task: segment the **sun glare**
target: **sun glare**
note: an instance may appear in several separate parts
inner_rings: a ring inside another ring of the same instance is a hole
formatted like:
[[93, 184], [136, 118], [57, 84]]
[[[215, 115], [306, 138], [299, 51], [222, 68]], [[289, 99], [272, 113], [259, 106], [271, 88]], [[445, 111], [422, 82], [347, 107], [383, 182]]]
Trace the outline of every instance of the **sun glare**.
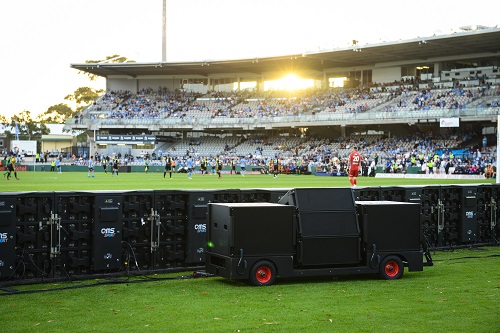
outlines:
[[288, 90], [290, 91], [295, 90], [299, 90], [309, 88], [314, 86], [314, 81], [311, 79], [302, 79], [297, 76], [293, 74], [290, 74], [279, 80], [269, 81], [264, 82], [264, 90]]
[[344, 86], [344, 82], [348, 79], [345, 77], [342, 77], [338, 78], [330, 78], [329, 80], [331, 88], [332, 87], [342, 87]]

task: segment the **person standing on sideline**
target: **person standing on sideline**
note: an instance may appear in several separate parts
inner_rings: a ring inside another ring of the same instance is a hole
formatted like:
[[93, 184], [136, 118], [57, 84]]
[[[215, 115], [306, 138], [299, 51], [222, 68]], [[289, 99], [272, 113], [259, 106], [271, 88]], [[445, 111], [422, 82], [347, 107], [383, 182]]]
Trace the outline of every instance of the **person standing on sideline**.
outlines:
[[359, 174], [359, 168], [363, 159], [361, 155], [358, 153], [356, 145], [355, 147], [354, 145], [353, 150], [349, 156], [348, 160], [349, 174], [349, 180], [352, 186], [356, 186], [357, 184], [357, 178]]
[[166, 173], [169, 172], [169, 175], [171, 179], [172, 177], [172, 161], [169, 155], [166, 158], [166, 162], [164, 170], [164, 178], [166, 177]]
[[90, 156], [88, 162], [88, 177], [89, 179], [91, 175], [93, 179], [94, 177], [94, 161], [92, 156]]
[[427, 163], [428, 174], [434, 174], [434, 166], [435, 166], [433, 161], [434, 160], [430, 159], [429, 160]]
[[485, 169], [485, 170], [484, 174], [486, 179], [494, 178], [494, 170], [491, 164], [488, 163]]
[[146, 159], [145, 162], [145, 172], [147, 175], [149, 168], [149, 163], [150, 163], [148, 159]]
[[55, 171], [55, 168], [56, 164], [55, 160], [52, 160], [51, 163], [51, 167], [50, 171]]

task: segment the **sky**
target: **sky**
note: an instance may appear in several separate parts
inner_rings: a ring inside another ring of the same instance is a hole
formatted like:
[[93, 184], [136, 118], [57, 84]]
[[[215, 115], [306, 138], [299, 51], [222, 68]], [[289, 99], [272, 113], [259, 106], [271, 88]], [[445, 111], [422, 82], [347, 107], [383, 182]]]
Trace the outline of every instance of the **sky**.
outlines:
[[[277, 0], [167, 0], [167, 62], [219, 60], [285, 55], [348, 47], [353, 40], [358, 40], [361, 45], [446, 34], [459, 31], [459, 27], [471, 25], [500, 26], [500, 19], [493, 12], [498, 13], [500, 6], [499, 0], [483, 0], [477, 5], [462, 6], [456, 1], [419, 0], [415, 2], [391, 0], [385, 1]], [[0, 6], [0, 62], [2, 66], [0, 86], [1, 114], [8, 118], [27, 109], [33, 118], [47, 110], [50, 106], [67, 102], [63, 98], [79, 87], [105, 88], [104, 79], [91, 83], [87, 77], [70, 68], [70, 64], [105, 58], [110, 55], [118, 54], [139, 62], [156, 62], [162, 60], [162, 0], [18, 0], [2, 2]]]

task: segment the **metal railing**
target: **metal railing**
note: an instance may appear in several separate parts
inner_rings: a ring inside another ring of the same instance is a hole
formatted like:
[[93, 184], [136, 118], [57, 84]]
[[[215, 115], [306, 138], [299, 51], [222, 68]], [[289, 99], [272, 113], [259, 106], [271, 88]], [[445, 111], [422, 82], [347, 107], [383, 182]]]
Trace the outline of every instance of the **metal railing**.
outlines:
[[206, 128], [229, 127], [272, 127], [276, 125], [304, 126], [309, 124], [334, 125], [348, 125], [353, 124], [389, 122], [396, 123], [415, 123], [419, 121], [430, 121], [435, 122], [442, 118], [448, 118], [459, 117], [463, 120], [496, 120], [496, 116], [500, 115], [500, 107], [453, 109], [410, 110], [391, 112], [375, 112], [351, 113], [322, 111], [316, 114], [308, 114], [284, 116], [229, 117], [209, 117], [191, 117], [188, 112], [186, 116], [181, 117], [117, 119], [101, 118], [90, 119], [86, 118], [77, 121], [69, 120], [65, 124], [78, 128], [95, 129], [118, 126], [144, 127], [151, 128], [152, 126], [160, 128]]

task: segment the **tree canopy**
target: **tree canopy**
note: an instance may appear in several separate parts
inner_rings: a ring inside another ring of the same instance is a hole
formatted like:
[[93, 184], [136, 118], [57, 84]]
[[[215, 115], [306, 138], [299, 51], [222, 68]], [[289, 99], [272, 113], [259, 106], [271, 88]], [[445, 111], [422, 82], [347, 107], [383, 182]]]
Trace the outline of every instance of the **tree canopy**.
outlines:
[[[43, 124], [50, 123], [64, 123], [67, 119], [79, 114], [88, 106], [106, 91], [102, 89], [96, 89], [88, 87], [79, 87], [72, 93], [65, 96], [64, 100], [72, 102], [77, 106], [74, 111], [68, 104], [64, 103], [55, 104], [51, 106], [44, 112], [33, 119], [30, 111], [25, 110], [13, 116], [9, 119], [5, 115], [0, 115], [0, 124], [11, 125], [13, 129], [17, 123], [20, 139], [25, 140], [31, 140], [38, 139], [43, 134], [49, 134], [49, 129]], [[112, 63], [135, 62], [135, 61], [116, 54], [108, 56], [101, 60], [86, 60], [85, 63]], [[80, 71], [77, 73], [87, 75], [91, 81], [95, 80], [98, 76]], [[7, 130], [6, 135], [13, 137], [15, 134]]]
[[[94, 64], [101, 63], [118, 63], [133, 62], [137, 62], [134, 60], [129, 59], [126, 57], [122, 56], [115, 54], [116, 55], [107, 56], [103, 59], [97, 60], [86, 60], [85, 63], [90, 63]], [[97, 79], [97, 75], [91, 73], [87, 73], [82, 71], [80, 71], [77, 73], [87, 75], [91, 81], [93, 81]]]
[[[42, 123], [64, 123], [69, 118], [71, 118], [80, 113], [88, 106], [106, 91], [102, 89], [96, 89], [88, 87], [79, 87], [72, 93], [65, 96], [63, 99], [76, 105], [75, 109], [74, 109], [66, 103], [55, 104], [51, 106], [34, 120], [29, 116], [27, 118], [25, 113], [22, 117], [21, 113], [30, 112], [26, 110], [14, 117], [17, 121], [20, 117], [32, 122], [34, 121]], [[115, 55], [106, 56], [105, 59], [95, 60], [86, 60], [85, 63], [114, 63], [135, 62], [135, 60], [128, 59], [127, 57], [114, 54]], [[13, 116], [10, 120], [0, 114], [0, 123], [5, 124], [16, 122]], [[85, 74], [91, 81], [95, 80], [98, 76], [80, 71], [78, 71], [78, 74]]]
[[76, 113], [81, 111], [95, 100], [101, 95], [105, 92], [102, 88], [97, 90], [93, 88], [87, 87], [80, 87], [75, 90], [73, 94], [70, 94], [65, 97], [65, 100], [72, 101], [76, 103]]
[[27, 110], [23, 111], [11, 117], [10, 127], [11, 126], [14, 132], [6, 131], [7, 136], [12, 139], [15, 138], [17, 132], [20, 140], [40, 140], [42, 135], [46, 135], [50, 133], [50, 131], [44, 123], [38, 122], [34, 122], [31, 116], [31, 112]]
[[59, 104], [51, 106], [43, 113], [38, 116], [36, 120], [43, 123], [60, 123], [60, 124], [64, 123], [67, 118], [71, 118], [75, 112], [68, 105], [63, 103], [59, 103]]

